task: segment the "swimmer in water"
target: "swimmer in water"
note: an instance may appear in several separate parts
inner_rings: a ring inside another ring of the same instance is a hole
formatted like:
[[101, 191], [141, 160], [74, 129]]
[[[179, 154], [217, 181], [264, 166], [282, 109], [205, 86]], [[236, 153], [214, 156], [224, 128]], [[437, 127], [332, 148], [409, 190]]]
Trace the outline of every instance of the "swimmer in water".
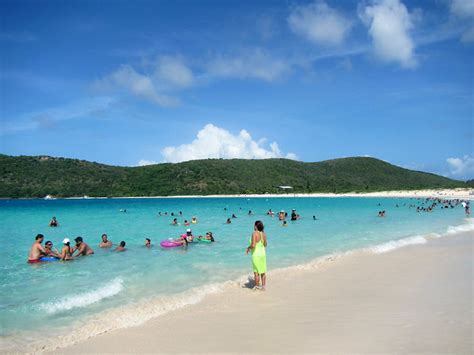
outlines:
[[60, 259], [65, 261], [66, 260], [72, 260], [72, 249], [70, 245], [70, 241], [69, 238], [65, 238], [62, 243], [63, 243], [63, 247], [61, 251]]
[[35, 238], [35, 242], [32, 244], [28, 258], [28, 263], [35, 263], [40, 262], [39, 258], [42, 256], [46, 255], [46, 252], [42, 244], [44, 237], [42, 234], [38, 234]]
[[198, 223], [197, 218], [194, 216], [193, 215], [191, 222], [191, 223], [196, 224]]
[[184, 224], [185, 226], [189, 226], [191, 224], [186, 220], [185, 219]]
[[126, 242], [125, 241], [121, 241], [119, 245], [119, 247], [118, 245], [115, 249], [115, 251], [121, 252], [126, 250], [125, 246], [126, 244]]
[[287, 221], [285, 220], [284, 222], [283, 220], [282, 227], [288, 227]]
[[45, 246], [45, 254], [46, 256], [51, 257], [60, 258], [60, 256], [57, 250], [55, 249], [53, 249], [53, 243], [50, 241], [46, 241]]
[[150, 248], [151, 246], [151, 239], [149, 238], [145, 238], [145, 247]]
[[52, 227], [57, 227], [59, 226], [59, 222], [58, 224], [56, 217], [53, 217], [51, 221], [50, 222], [49, 226]]
[[102, 241], [99, 245], [100, 248], [108, 248], [112, 247], [112, 241], [108, 240], [108, 236], [105, 233], [101, 235]]
[[232, 222], [230, 218], [229, 217], [225, 223], [226, 224], [231, 224]]
[[172, 225], [178, 226], [176, 225], [178, 225], [177, 218], [174, 218], [171, 224]]
[[[85, 256], [89, 255], [94, 254], [94, 252], [90, 246], [84, 242], [83, 243], [83, 238], [79, 236], [80, 237], [75, 238], [76, 245], [73, 249], [73, 255], [74, 257], [81, 256]], [[78, 253], [75, 256], [74, 253]]]

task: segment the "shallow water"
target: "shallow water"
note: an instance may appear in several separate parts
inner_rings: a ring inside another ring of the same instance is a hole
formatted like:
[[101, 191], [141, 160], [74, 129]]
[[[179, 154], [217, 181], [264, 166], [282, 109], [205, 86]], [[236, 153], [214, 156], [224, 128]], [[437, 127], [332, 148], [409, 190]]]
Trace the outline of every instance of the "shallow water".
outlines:
[[[215, 289], [208, 284], [219, 284], [251, 273], [250, 258], [244, 253], [256, 219], [263, 220], [268, 237], [267, 260], [269, 270], [306, 263], [320, 256], [369, 247], [374, 252], [386, 252], [407, 244], [426, 242], [425, 235], [442, 235], [455, 227], [467, 223], [462, 207], [443, 209], [437, 207], [432, 213], [418, 213], [410, 205], [421, 205], [422, 200], [385, 198], [197, 198], [182, 199], [165, 198], [159, 199], [22, 200], [0, 200], [0, 239], [2, 247], [0, 253], [0, 320], [1, 334], [7, 347], [21, 346], [22, 338], [26, 337], [35, 340], [41, 336], [60, 333], [71, 327], [85, 326], [105, 312], [110, 316], [120, 309], [120, 326], [132, 325], [164, 311], [197, 301], [207, 292]], [[81, 236], [95, 251], [95, 255], [68, 262], [58, 262], [30, 265], [26, 263], [29, 249], [37, 233], [41, 233], [60, 250], [62, 238]], [[191, 220], [192, 215], [198, 217], [198, 224], [190, 226], [196, 236], [212, 230], [216, 239], [216, 243], [191, 245], [187, 248], [163, 249], [159, 247], [159, 241], [185, 232], [184, 219]], [[273, 211], [297, 209], [302, 218], [283, 227], [276, 217], [267, 216], [266, 212], [270, 207]], [[127, 251], [123, 253], [97, 248], [103, 232], [117, 245], [122, 239], [127, 242]], [[171, 226], [171, 215], [158, 217], [158, 211], [178, 214], [182, 210], [183, 216], [176, 215], [181, 226]], [[60, 224], [59, 228], [49, 228], [48, 224], [52, 216], [56, 216]], [[155, 308], [140, 312], [132, 306], [145, 304]], [[153, 245], [151, 249], [144, 248], [144, 237], [151, 237]], [[108, 325], [96, 323], [96, 332], [104, 331]], [[387, 210], [386, 218], [376, 217], [379, 210]], [[233, 213], [237, 215], [230, 225], [224, 223]]]

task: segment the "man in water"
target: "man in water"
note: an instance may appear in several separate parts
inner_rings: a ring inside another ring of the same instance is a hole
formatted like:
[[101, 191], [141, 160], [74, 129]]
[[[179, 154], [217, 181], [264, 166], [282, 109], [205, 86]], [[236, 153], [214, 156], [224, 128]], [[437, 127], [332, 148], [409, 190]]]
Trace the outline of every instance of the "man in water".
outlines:
[[42, 234], [38, 234], [35, 238], [35, 242], [32, 245], [29, 255], [28, 259], [28, 263], [35, 263], [40, 262], [39, 258], [44, 255], [46, 255], [46, 252], [42, 244], [44, 237]]
[[61, 257], [56, 249], [53, 250], [53, 243], [50, 241], [46, 241], [45, 246], [45, 254], [46, 256], [59, 258]]
[[125, 241], [121, 241], [119, 245], [115, 250], [116, 251], [120, 251], [118, 252], [125, 251], [126, 249], [125, 247], [126, 243]]
[[75, 238], [76, 245], [73, 249], [73, 253], [77, 252], [77, 254], [72, 256], [84, 256], [94, 254], [94, 252], [84, 241], [83, 243], [83, 238], [79, 236], [80, 237]]
[[298, 214], [297, 216], [296, 211], [297, 210], [293, 209], [291, 215], [291, 221], [296, 221], [298, 218]]
[[102, 241], [99, 245], [100, 248], [108, 248], [112, 247], [112, 241], [108, 240], [108, 237], [106, 233], [102, 234]]

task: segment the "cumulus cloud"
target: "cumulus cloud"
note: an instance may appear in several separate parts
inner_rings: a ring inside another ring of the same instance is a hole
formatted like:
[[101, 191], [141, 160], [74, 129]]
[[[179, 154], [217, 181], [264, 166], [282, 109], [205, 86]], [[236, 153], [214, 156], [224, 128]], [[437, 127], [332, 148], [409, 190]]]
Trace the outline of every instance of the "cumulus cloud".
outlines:
[[415, 67], [417, 63], [414, 52], [415, 46], [414, 42], [410, 35], [410, 31], [414, 28], [414, 14], [410, 14], [404, 4], [398, 0], [374, 0], [371, 5], [359, 8], [359, 16], [369, 30], [369, 34], [372, 38], [374, 51], [377, 57], [386, 62], [398, 62], [402, 67], [411, 68]]
[[474, 1], [470, 0], [452, 0], [450, 4], [450, 9], [451, 13], [459, 19], [467, 22], [469, 26], [467, 30], [462, 34], [461, 40], [464, 42], [474, 42], [474, 27], [473, 23], [474, 19]]
[[297, 160], [297, 156], [293, 153], [284, 155], [279, 148], [276, 142], [271, 143], [268, 149], [264, 147], [265, 140], [256, 141], [252, 139], [250, 133], [245, 130], [241, 130], [239, 134], [235, 135], [224, 129], [208, 123], [204, 128], [199, 131], [196, 138], [189, 144], [165, 147], [161, 152], [165, 162], [170, 162], [174, 163], [191, 160], [213, 158], [219, 158], [230, 159], [234, 158], [247, 159], [285, 158]]
[[295, 7], [292, 11], [287, 20], [290, 28], [293, 32], [315, 43], [325, 45], [338, 45], [342, 43], [347, 35], [352, 25], [350, 20], [346, 18], [340, 13], [334, 9], [329, 7], [324, 1], [319, 1], [308, 5]]
[[256, 48], [236, 56], [217, 56], [208, 63], [208, 70], [210, 75], [217, 77], [229, 78], [248, 79], [246, 78], [258, 79], [270, 82], [280, 78], [290, 70], [288, 63], [283, 60], [275, 58], [271, 55], [260, 48]]
[[464, 157], [458, 158], [449, 158], [445, 160], [448, 164], [451, 176], [462, 178], [474, 178], [474, 157], [467, 155], [462, 156]]

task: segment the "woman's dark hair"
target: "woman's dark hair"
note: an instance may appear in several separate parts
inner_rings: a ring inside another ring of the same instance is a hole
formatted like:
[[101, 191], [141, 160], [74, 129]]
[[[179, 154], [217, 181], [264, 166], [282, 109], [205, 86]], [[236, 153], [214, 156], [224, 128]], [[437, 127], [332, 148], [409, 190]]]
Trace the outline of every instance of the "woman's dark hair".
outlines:
[[50, 241], [46, 241], [45, 245], [51, 244], [52, 246], [52, 242]]
[[263, 232], [264, 228], [264, 227], [263, 223], [259, 220], [258, 219], [255, 223], [255, 225], [257, 229], [259, 232]]
[[151, 242], [151, 239], [149, 238], [144, 238], [149, 242]]
[[126, 243], [125, 241], [121, 241], [120, 244], [121, 247], [125, 247]]

